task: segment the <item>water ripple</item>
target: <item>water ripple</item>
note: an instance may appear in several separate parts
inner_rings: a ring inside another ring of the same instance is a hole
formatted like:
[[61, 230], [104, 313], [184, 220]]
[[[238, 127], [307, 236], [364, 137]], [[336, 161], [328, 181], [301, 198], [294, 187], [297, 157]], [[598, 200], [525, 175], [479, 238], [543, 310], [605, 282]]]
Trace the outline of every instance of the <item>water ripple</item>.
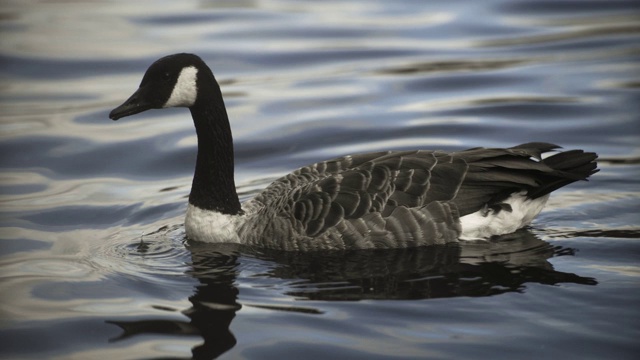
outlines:
[[174, 277], [182, 277], [189, 268], [190, 254], [184, 247], [184, 233], [180, 224], [172, 226], [165, 226], [154, 232], [143, 236], [137, 239], [124, 239], [121, 234], [117, 234], [113, 240], [108, 239], [95, 250], [93, 260], [101, 266], [102, 270], [122, 276], [137, 278], [151, 282], [166, 281]]
[[[348, 357], [474, 358], [479, 353], [504, 358], [506, 337], [508, 352], [525, 357], [632, 357], [637, 354], [638, 292], [638, 138], [638, 2], [617, 0], [420, 1], [200, 1], [96, 2], [42, 1], [8, 2], [0, 20], [3, 36], [0, 48], [0, 238], [1, 358], [47, 358], [216, 357], [224, 353], [231, 358]], [[184, 242], [183, 215], [195, 159], [196, 137], [187, 109], [148, 112], [113, 124], [107, 113], [134, 90], [147, 66], [160, 56], [182, 51], [198, 53], [211, 66], [220, 81], [234, 133], [237, 181], [243, 201], [253, 196], [276, 177], [309, 163], [353, 152], [416, 148], [452, 150], [477, 146], [510, 146], [529, 141], [544, 141], [600, 153], [600, 172], [588, 182], [578, 182], [555, 193], [531, 230], [505, 241], [470, 243], [453, 247], [355, 254], [278, 254]]]

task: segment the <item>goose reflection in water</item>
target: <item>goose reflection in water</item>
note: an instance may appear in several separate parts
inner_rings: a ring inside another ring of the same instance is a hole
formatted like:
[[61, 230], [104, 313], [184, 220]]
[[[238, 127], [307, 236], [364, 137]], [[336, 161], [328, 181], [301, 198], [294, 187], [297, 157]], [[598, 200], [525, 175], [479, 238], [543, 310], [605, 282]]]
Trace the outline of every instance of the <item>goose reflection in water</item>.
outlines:
[[273, 263], [271, 269], [254, 276], [268, 277], [286, 281], [284, 294], [300, 300], [337, 300], [348, 301], [371, 299], [389, 300], [442, 298], [463, 296], [468, 297], [490, 296], [511, 292], [524, 292], [527, 283], [549, 284], [570, 283], [596, 286], [595, 279], [554, 270], [548, 259], [555, 256], [573, 255], [573, 249], [552, 245], [540, 239], [526, 229], [492, 240], [449, 245], [379, 251], [361, 250], [346, 252], [327, 252], [305, 253], [277, 252], [200, 243], [188, 244], [192, 259], [192, 267], [188, 274], [199, 281], [194, 293], [189, 299], [193, 306], [183, 312], [191, 321], [162, 320], [122, 321], [107, 321], [122, 328], [124, 333], [111, 341], [116, 341], [142, 334], [195, 335], [202, 337], [205, 342], [192, 348], [193, 359], [213, 359], [231, 349], [237, 342], [228, 327], [242, 305], [274, 310], [293, 311], [312, 314], [322, 314], [321, 310], [303, 306], [295, 307], [239, 303], [236, 283], [239, 272], [237, 267], [244, 257]]

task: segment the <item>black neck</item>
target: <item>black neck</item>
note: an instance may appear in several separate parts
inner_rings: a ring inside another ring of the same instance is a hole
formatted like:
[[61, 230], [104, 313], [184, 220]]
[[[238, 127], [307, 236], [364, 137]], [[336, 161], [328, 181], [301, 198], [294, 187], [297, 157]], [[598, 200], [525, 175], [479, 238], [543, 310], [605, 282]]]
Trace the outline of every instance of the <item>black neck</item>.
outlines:
[[191, 192], [189, 198], [189, 203], [199, 208], [233, 215], [242, 213], [234, 182], [234, 157], [232, 136], [227, 114], [219, 87], [209, 70], [210, 79], [204, 74], [199, 74], [198, 87], [198, 98], [196, 102], [190, 109], [197, 133], [198, 149], [196, 165]]

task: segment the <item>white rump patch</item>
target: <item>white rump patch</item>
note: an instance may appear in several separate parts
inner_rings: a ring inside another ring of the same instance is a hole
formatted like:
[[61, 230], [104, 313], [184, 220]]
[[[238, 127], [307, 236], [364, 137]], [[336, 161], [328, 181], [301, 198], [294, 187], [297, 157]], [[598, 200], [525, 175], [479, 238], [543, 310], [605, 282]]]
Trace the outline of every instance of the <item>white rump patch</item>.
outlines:
[[546, 195], [533, 200], [526, 197], [526, 191], [513, 194], [503, 202], [511, 206], [512, 211], [504, 209], [496, 213], [491, 209], [482, 209], [474, 213], [466, 215], [460, 218], [462, 233], [459, 238], [462, 240], [468, 240], [485, 239], [495, 235], [501, 235], [511, 233], [529, 224], [541, 212], [547, 201], [550, 195]]
[[240, 243], [240, 239], [237, 230], [237, 223], [242, 220], [242, 215], [230, 215], [208, 210], [201, 209], [189, 203], [186, 215], [185, 224], [186, 235], [191, 240], [214, 243]]
[[169, 98], [163, 107], [165, 108], [172, 107], [189, 107], [193, 105], [197, 98], [197, 77], [198, 69], [193, 66], [189, 66], [182, 69], [175, 84], [172, 92]]

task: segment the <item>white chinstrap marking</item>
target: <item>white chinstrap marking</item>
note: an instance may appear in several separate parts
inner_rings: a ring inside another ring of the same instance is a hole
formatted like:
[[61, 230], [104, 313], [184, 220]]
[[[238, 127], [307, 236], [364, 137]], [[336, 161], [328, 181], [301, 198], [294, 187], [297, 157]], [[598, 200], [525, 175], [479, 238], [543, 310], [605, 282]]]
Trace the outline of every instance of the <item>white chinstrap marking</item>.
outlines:
[[503, 202], [511, 205], [512, 211], [502, 210], [496, 214], [490, 209], [488, 213], [483, 209], [474, 213], [466, 215], [460, 218], [462, 233], [459, 238], [461, 240], [468, 240], [485, 239], [495, 235], [501, 235], [511, 233], [529, 224], [541, 212], [547, 201], [550, 195], [546, 195], [536, 199], [531, 200], [526, 197], [526, 191], [513, 194]]
[[208, 210], [201, 209], [189, 203], [186, 215], [185, 224], [185, 229], [187, 237], [192, 240], [214, 243], [241, 243], [237, 230], [239, 224], [243, 219], [243, 215], [230, 215]]
[[189, 107], [195, 104], [197, 97], [197, 79], [198, 69], [193, 66], [189, 66], [182, 69], [180, 73], [169, 98], [162, 108], [177, 107]]

